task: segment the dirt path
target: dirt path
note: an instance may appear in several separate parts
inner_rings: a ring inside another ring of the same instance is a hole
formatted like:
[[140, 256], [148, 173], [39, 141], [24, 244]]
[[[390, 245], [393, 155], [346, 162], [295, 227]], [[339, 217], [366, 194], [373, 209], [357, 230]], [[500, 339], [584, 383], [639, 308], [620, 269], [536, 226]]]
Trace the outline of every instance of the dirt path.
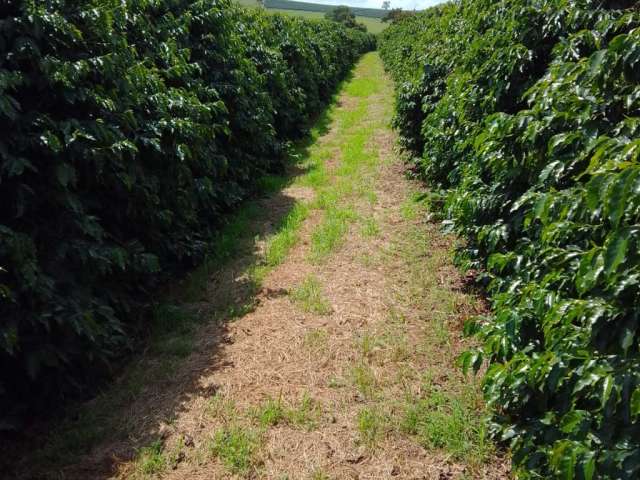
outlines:
[[462, 320], [482, 308], [479, 301], [463, 290], [459, 275], [451, 265], [452, 239], [443, 237], [427, 219], [417, 186], [404, 179], [402, 165], [393, 151], [394, 137], [389, 125], [393, 106], [392, 89], [377, 54], [367, 54], [359, 63], [352, 78], [343, 86], [335, 104], [318, 123], [308, 147], [302, 149], [292, 179], [283, 189], [279, 179], [266, 179], [267, 187], [276, 192], [242, 210], [219, 240], [220, 257], [198, 272], [178, 290], [183, 302], [159, 305], [156, 316], [161, 326], [149, 349], [108, 392], [84, 407], [77, 418], [58, 428], [22, 468], [24, 478], [133, 478], [204, 479], [249, 478], [280, 479], [389, 479], [508, 478], [506, 462], [497, 456], [482, 426], [483, 409], [475, 380], [463, 378], [454, 362], [464, 346], [460, 333]]

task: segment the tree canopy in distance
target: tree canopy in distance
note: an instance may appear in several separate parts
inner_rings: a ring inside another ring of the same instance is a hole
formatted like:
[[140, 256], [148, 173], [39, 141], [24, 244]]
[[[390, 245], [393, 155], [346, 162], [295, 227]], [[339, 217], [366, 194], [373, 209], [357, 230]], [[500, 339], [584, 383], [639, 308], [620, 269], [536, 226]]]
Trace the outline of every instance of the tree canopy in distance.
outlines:
[[395, 8], [388, 11], [386, 15], [380, 20], [383, 22], [389, 22], [393, 23], [407, 17], [415, 14], [415, 11], [405, 11], [400, 8]]
[[352, 28], [363, 31], [366, 31], [366, 27], [364, 24], [356, 22], [356, 17], [352, 10], [347, 6], [339, 6], [325, 13], [325, 19], [333, 21], [342, 24], [348, 28]]

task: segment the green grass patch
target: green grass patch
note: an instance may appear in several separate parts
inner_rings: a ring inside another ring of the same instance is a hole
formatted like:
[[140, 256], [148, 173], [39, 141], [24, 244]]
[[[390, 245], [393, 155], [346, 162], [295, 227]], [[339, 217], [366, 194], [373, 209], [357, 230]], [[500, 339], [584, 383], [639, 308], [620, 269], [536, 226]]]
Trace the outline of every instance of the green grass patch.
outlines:
[[310, 431], [316, 429], [319, 423], [322, 413], [321, 404], [310, 396], [308, 392], [305, 392], [297, 405], [294, 406], [286, 410], [286, 419], [291, 425]]
[[320, 190], [317, 194], [316, 198], [313, 205], [315, 209], [327, 210], [335, 208], [341, 199], [339, 192], [335, 188], [326, 189]]
[[281, 398], [275, 399], [269, 398], [258, 406], [254, 407], [249, 410], [249, 416], [255, 420], [262, 429], [282, 424], [285, 424], [310, 431], [317, 428], [322, 414], [322, 409], [320, 403], [314, 400], [306, 391], [298, 403], [292, 405], [284, 403]]
[[406, 318], [401, 314], [392, 308], [389, 312], [388, 319], [386, 325], [385, 331], [381, 338], [381, 342], [386, 350], [388, 355], [388, 360], [395, 362], [402, 362], [411, 358], [414, 352], [410, 345], [406, 329]]
[[368, 237], [377, 237], [380, 233], [380, 227], [376, 219], [372, 216], [363, 219], [362, 221], [361, 232], [363, 236]]
[[311, 238], [311, 243], [310, 260], [314, 263], [320, 263], [325, 260], [327, 256], [343, 245], [350, 224], [358, 218], [355, 212], [352, 208], [346, 208], [334, 207], [325, 211], [325, 216], [322, 223], [313, 231]]
[[402, 330], [398, 328], [390, 328], [383, 337], [382, 340], [388, 353], [388, 359], [393, 362], [401, 362], [409, 360], [412, 356], [413, 352], [409, 344], [407, 334]]
[[332, 313], [332, 308], [329, 302], [323, 297], [321, 284], [315, 276], [308, 276], [301, 284], [293, 289], [290, 294], [292, 299], [302, 310], [320, 315], [328, 315]]
[[169, 335], [153, 341], [152, 347], [153, 349], [153, 353], [158, 355], [179, 357], [184, 358], [188, 357], [192, 352], [194, 348], [194, 337], [191, 333], [178, 336], [174, 335]]
[[371, 78], [358, 78], [351, 81], [347, 86], [345, 90], [347, 94], [352, 96], [359, 97], [367, 97], [377, 93], [381, 90], [381, 83], [374, 80], [373, 82]]
[[193, 315], [182, 307], [176, 305], [166, 304], [162, 304], [154, 307], [152, 314], [152, 329], [153, 333], [160, 336], [173, 333], [182, 334], [190, 333], [193, 329], [196, 319]]
[[234, 400], [221, 393], [217, 393], [209, 399], [205, 408], [205, 412], [208, 416], [222, 420], [227, 422], [232, 420], [239, 414]]
[[261, 213], [260, 209], [255, 201], [249, 201], [244, 203], [235, 214], [231, 215], [227, 223], [218, 234], [212, 243], [210, 250], [211, 252], [206, 267], [217, 266], [238, 255], [246, 246], [245, 242], [239, 240], [248, 238], [247, 233], [250, 229], [249, 225], [251, 221], [258, 217]]
[[324, 163], [331, 158], [333, 151], [326, 147], [321, 147], [312, 149], [308, 158], [301, 167], [302, 168], [306, 169], [306, 173], [298, 179], [296, 181], [298, 184], [316, 189], [323, 187], [329, 184], [330, 178]]
[[368, 201], [371, 206], [375, 205], [378, 201], [378, 197], [376, 192], [371, 189], [371, 185], [374, 180], [370, 179], [363, 179], [358, 187], [358, 195], [364, 198]]
[[357, 347], [359, 352], [363, 359], [368, 359], [372, 356], [374, 349], [378, 343], [378, 339], [373, 335], [366, 331], [358, 337], [357, 342]]
[[206, 289], [213, 272], [244, 251], [250, 251], [254, 236], [250, 227], [252, 221], [258, 217], [261, 213], [256, 202], [251, 200], [245, 202], [238, 210], [227, 219], [227, 223], [223, 225], [210, 244], [206, 257], [200, 266], [192, 271], [184, 281], [179, 291], [174, 295], [182, 301], [189, 302], [202, 301], [206, 296]]
[[400, 206], [400, 212], [403, 219], [408, 220], [414, 220], [418, 218], [419, 210], [417, 205], [411, 200], [407, 200]]
[[309, 209], [307, 205], [303, 203], [296, 203], [292, 209], [282, 221], [277, 233], [272, 236], [268, 241], [265, 250], [265, 264], [272, 267], [279, 265], [285, 258], [298, 239], [298, 230], [308, 215]]
[[361, 443], [369, 448], [373, 449], [377, 446], [383, 435], [386, 421], [383, 415], [376, 408], [370, 407], [365, 407], [358, 412], [357, 422], [357, 426], [359, 434], [359, 438]]
[[272, 194], [281, 190], [290, 182], [290, 179], [284, 176], [278, 175], [265, 175], [257, 180], [256, 185], [258, 191], [266, 195]]
[[371, 136], [372, 133], [366, 124], [366, 118], [368, 114], [367, 101], [361, 100], [355, 108], [341, 111], [337, 119], [340, 128], [340, 132], [343, 136], [348, 134], [350, 136], [344, 141], [340, 142], [340, 148], [342, 153], [354, 147], [362, 149], [364, 145], [363, 140]]
[[256, 419], [260, 426], [264, 428], [277, 425], [286, 420], [287, 416], [287, 409], [280, 398], [276, 399], [268, 398], [266, 401], [252, 411], [252, 416]]
[[243, 474], [247, 472], [257, 465], [257, 457], [261, 444], [262, 440], [258, 432], [251, 429], [235, 425], [218, 430], [210, 440], [207, 445], [207, 449], [210, 455], [217, 457], [232, 473]]
[[330, 480], [330, 479], [329, 475], [324, 472], [323, 470], [318, 468], [318, 469], [313, 470], [309, 478], [311, 480]]
[[150, 445], [139, 450], [135, 463], [135, 470], [138, 475], [142, 477], [161, 474], [168, 468], [169, 462], [163, 450], [162, 442], [158, 440]]
[[353, 384], [365, 399], [370, 400], [375, 397], [377, 386], [377, 381], [374, 373], [371, 367], [364, 362], [359, 362], [358, 364], [352, 367], [350, 374], [351, 380]]
[[152, 317], [152, 333], [150, 344], [152, 353], [163, 357], [172, 356], [184, 358], [192, 353], [194, 346], [194, 333], [197, 323], [197, 318], [183, 308], [175, 305], [164, 304], [156, 306], [153, 310]]
[[478, 464], [487, 460], [492, 452], [493, 447], [489, 439], [482, 412], [478, 410], [477, 406], [479, 402], [478, 393], [473, 389], [469, 388], [461, 393], [450, 393], [433, 390], [424, 398], [409, 398], [406, 404], [400, 427], [403, 432], [414, 436], [422, 446], [428, 449], [436, 449], [443, 450], [457, 460], [464, 461], [470, 464]]
[[160, 440], [156, 440], [148, 446], [139, 449], [134, 462], [134, 478], [140, 478], [144, 479], [151, 478], [156, 478], [168, 470], [176, 467], [179, 462], [184, 458], [184, 440], [181, 438], [176, 445], [172, 448], [167, 449]]

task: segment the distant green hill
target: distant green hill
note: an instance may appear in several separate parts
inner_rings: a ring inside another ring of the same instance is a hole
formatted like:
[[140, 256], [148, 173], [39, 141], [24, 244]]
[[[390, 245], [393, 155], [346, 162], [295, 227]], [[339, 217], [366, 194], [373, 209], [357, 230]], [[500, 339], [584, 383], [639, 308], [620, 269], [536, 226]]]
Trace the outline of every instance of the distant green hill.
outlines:
[[[302, 2], [289, 0], [264, 0], [264, 6], [268, 9], [273, 9], [296, 10], [314, 12], [320, 12], [324, 13], [333, 9], [337, 6], [333, 5], [330, 5], [306, 2]], [[388, 13], [382, 9], [362, 8], [349, 6], [356, 16], [375, 18], [381, 19]]]

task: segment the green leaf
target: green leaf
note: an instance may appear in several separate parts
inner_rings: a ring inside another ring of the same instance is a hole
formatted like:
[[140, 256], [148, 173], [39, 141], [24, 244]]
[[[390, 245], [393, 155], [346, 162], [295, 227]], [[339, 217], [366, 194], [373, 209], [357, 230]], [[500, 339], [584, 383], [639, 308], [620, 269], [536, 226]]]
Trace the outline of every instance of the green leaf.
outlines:
[[31, 161], [26, 158], [10, 155], [5, 158], [5, 160], [1, 166], [2, 171], [4, 171], [9, 178], [19, 176], [23, 174], [27, 170], [34, 172], [38, 171]]
[[70, 183], [75, 182], [75, 169], [70, 164], [66, 163], [61, 163], [63, 164], [58, 165], [56, 169], [56, 177], [58, 181], [63, 187], [67, 187]]
[[553, 447], [551, 461], [555, 468], [557, 474], [557, 478], [561, 478], [567, 480], [574, 480], [575, 478], [576, 461], [577, 453], [572, 442], [564, 441], [560, 441]]
[[606, 58], [608, 54], [608, 50], [600, 50], [591, 55], [589, 62], [589, 71], [591, 75], [595, 75], [599, 73]]
[[560, 428], [562, 432], [567, 433], [575, 433], [586, 417], [588, 418], [588, 412], [581, 410], [572, 410], [563, 416], [560, 424]]
[[604, 270], [604, 257], [600, 249], [593, 249], [582, 257], [576, 279], [576, 287], [579, 293], [583, 294], [595, 286]]
[[54, 153], [60, 153], [63, 147], [61, 142], [57, 135], [52, 132], [48, 130], [41, 135], [40, 139], [42, 144], [47, 147]]
[[594, 452], [587, 452], [584, 456], [581, 461], [582, 471], [584, 480], [593, 480], [595, 474], [596, 468], [596, 457]]
[[606, 404], [609, 400], [613, 391], [615, 383], [614, 379], [611, 375], [607, 375], [603, 380], [602, 383], [601, 404], [601, 408], [605, 408]]
[[607, 276], [616, 271], [617, 267], [625, 261], [630, 235], [630, 228], [623, 228], [625, 229], [615, 231], [610, 234], [608, 243], [605, 250], [604, 257], [604, 272]]
[[640, 415], [640, 387], [636, 387], [631, 396], [630, 405], [630, 412], [633, 419], [636, 420]]
[[617, 228], [624, 214], [626, 208], [629, 204], [628, 194], [631, 187], [634, 183], [639, 174], [638, 170], [630, 168], [628, 168], [619, 175], [616, 181], [612, 184], [608, 193], [607, 206], [609, 219], [615, 228]]

